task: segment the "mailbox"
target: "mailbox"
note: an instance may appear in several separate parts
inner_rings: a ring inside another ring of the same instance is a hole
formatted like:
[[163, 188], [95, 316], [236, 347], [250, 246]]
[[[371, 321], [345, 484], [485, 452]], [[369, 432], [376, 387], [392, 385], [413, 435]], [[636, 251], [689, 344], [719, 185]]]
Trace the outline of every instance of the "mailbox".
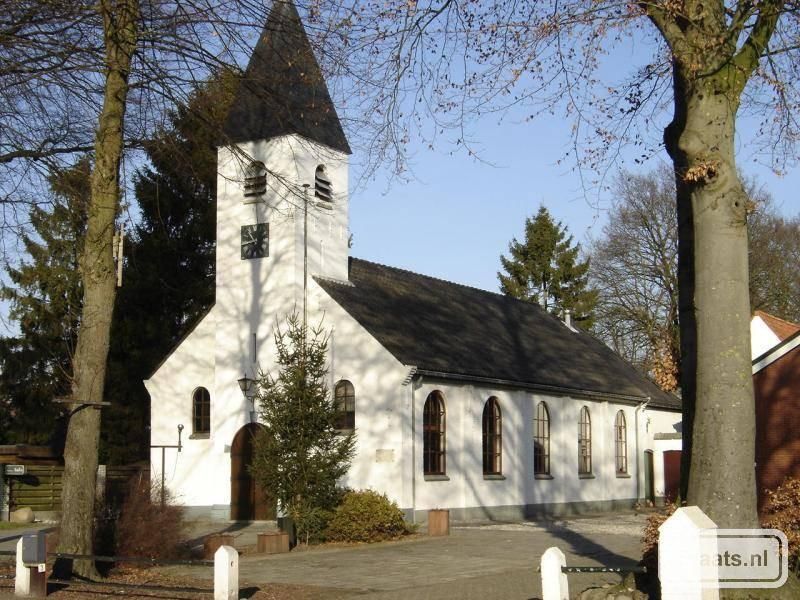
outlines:
[[46, 563], [46, 534], [40, 531], [22, 536], [22, 561], [24, 566], [29, 567], [33, 567]]

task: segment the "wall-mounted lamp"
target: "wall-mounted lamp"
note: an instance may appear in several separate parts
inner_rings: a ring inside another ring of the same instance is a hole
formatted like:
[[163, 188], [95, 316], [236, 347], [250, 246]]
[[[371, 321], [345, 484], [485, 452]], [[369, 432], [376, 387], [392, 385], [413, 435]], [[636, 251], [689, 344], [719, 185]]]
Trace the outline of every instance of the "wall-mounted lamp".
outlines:
[[255, 422], [255, 411], [254, 400], [256, 393], [256, 380], [249, 378], [246, 374], [238, 380], [239, 387], [245, 397], [250, 403], [250, 422]]
[[239, 387], [246, 399], [252, 400], [255, 394], [256, 388], [256, 381], [244, 375], [243, 377], [238, 380]]

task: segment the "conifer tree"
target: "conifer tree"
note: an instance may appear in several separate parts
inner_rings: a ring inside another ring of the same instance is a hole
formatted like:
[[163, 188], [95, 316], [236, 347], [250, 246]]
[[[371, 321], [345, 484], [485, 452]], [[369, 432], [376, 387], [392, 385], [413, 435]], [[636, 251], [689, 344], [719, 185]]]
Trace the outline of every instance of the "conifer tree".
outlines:
[[546, 208], [542, 206], [535, 217], [526, 219], [524, 242], [513, 239], [509, 246], [509, 256], [499, 257], [505, 273], [497, 272], [502, 293], [523, 300], [538, 303], [547, 311], [562, 318], [564, 312], [569, 310], [580, 327], [587, 329], [591, 326], [593, 312], [598, 293], [588, 287], [589, 260], [579, 260], [580, 245], [573, 245], [573, 239], [561, 222], [555, 222]]
[[355, 451], [355, 434], [339, 432], [336, 427], [339, 411], [326, 383], [328, 338], [320, 328], [310, 330], [295, 313], [287, 317], [285, 329], [275, 328], [277, 374], [261, 373], [258, 384], [258, 409], [260, 420], [264, 427], [255, 438], [252, 472], [258, 483], [272, 494], [285, 514], [294, 520], [298, 534], [308, 539], [325, 521], [325, 511], [331, 511], [337, 503], [337, 483], [347, 472]]
[[18, 324], [19, 334], [14, 337], [0, 339], [0, 411], [4, 412], [7, 425], [0, 430], [0, 443], [63, 443], [63, 424], [60, 420], [62, 406], [52, 401], [69, 393], [72, 355], [75, 347], [82, 297], [78, 263], [86, 226], [86, 207], [89, 191], [90, 160], [85, 157], [68, 169], [53, 171], [49, 178], [53, 206], [48, 210], [42, 205], [33, 207], [30, 216], [33, 235], [24, 236], [23, 242], [28, 258], [17, 268], [9, 268], [7, 272], [12, 285], [0, 288], [0, 296], [10, 302], [10, 318]]
[[149, 165], [140, 169], [135, 178], [136, 199], [139, 209], [139, 220], [131, 234], [127, 249], [123, 285], [118, 291], [109, 357], [106, 397], [113, 402], [103, 415], [101, 460], [119, 464], [146, 458], [148, 450], [149, 396], [143, 384], [158, 363], [214, 303], [216, 203], [216, 143], [230, 103], [235, 80], [232, 72], [224, 71], [197, 88], [186, 106], [178, 106], [171, 117], [171, 126], [145, 145]]

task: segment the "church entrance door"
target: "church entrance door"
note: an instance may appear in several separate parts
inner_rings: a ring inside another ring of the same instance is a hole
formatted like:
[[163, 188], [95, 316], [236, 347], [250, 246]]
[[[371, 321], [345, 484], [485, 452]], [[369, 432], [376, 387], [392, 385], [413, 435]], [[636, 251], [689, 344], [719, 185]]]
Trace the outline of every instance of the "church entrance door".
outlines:
[[275, 519], [276, 514], [274, 502], [269, 501], [266, 493], [256, 483], [249, 471], [249, 467], [253, 461], [253, 443], [255, 435], [261, 427], [255, 423], [251, 423], [241, 428], [236, 434], [231, 445], [231, 511], [230, 518], [235, 521], [268, 520]]

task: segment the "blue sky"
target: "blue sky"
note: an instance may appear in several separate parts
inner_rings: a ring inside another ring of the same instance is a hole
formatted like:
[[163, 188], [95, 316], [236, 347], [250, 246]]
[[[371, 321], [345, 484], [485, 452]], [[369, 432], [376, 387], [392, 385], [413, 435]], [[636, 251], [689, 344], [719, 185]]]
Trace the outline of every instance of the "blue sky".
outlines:
[[[493, 291], [498, 289], [499, 254], [506, 253], [511, 238], [522, 238], [525, 218], [534, 214], [541, 203], [566, 226], [577, 242], [585, 246], [589, 236], [600, 237], [612, 196], [608, 192], [584, 191], [578, 174], [569, 162], [558, 164], [569, 144], [570, 124], [560, 119], [539, 119], [523, 124], [487, 118], [473, 127], [473, 138], [480, 140], [482, 162], [444, 146], [437, 151], [412, 148], [414, 179], [407, 183], [395, 182], [387, 188], [387, 173], [379, 173], [364, 190], [352, 190], [349, 221], [355, 238], [351, 255]], [[748, 123], [742, 123], [743, 141], [736, 156], [744, 176], [755, 176], [772, 195], [780, 211], [787, 216], [800, 214], [800, 170], [795, 168], [782, 178], [755, 162], [747, 150]], [[663, 151], [643, 165], [629, 165], [637, 172], [650, 171], [669, 159]]]

